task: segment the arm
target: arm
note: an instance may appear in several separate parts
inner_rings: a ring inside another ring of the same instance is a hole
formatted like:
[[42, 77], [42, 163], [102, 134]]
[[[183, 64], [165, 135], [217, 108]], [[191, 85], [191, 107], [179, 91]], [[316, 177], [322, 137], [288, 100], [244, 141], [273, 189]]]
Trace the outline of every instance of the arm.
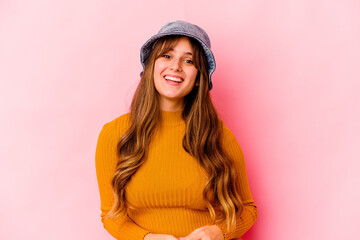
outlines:
[[233, 231], [226, 233], [226, 226], [223, 224], [208, 225], [196, 229], [186, 237], [182, 237], [178, 240], [206, 239], [222, 240], [239, 239], [246, 231], [250, 229], [255, 222], [257, 217], [257, 207], [254, 202], [248, 184], [246, 171], [244, 158], [243, 153], [235, 137], [228, 128], [224, 126], [224, 133], [222, 145], [224, 150], [228, 156], [232, 159], [234, 167], [236, 171], [237, 179], [240, 184], [238, 191], [243, 204], [243, 211], [241, 215], [237, 216], [236, 221], [236, 227]]
[[[224, 125], [223, 147], [225, 151], [234, 162], [234, 166], [237, 172], [238, 179], [240, 182], [240, 187], [239, 192], [241, 199], [243, 203], [243, 211], [241, 215], [237, 217], [236, 229], [224, 235], [226, 240], [235, 238], [239, 238], [247, 231], [252, 227], [255, 222], [257, 218], [257, 207], [255, 204], [251, 194], [248, 182], [244, 156], [241, 148], [235, 137], [229, 129]], [[220, 229], [225, 233], [226, 231], [226, 227], [219, 224]]]
[[117, 152], [116, 147], [117, 145], [119, 132], [115, 122], [114, 121], [104, 125], [104, 126], [100, 133], [97, 144], [95, 158], [96, 171], [100, 195], [101, 205], [101, 220], [105, 229], [115, 238], [121, 240], [126, 240], [130, 239], [137, 240], [141, 240], [150, 232], [140, 227], [127, 216], [123, 216], [115, 220], [108, 219], [104, 219], [104, 217], [112, 207], [114, 201], [111, 186], [111, 179], [116, 167], [117, 159]]

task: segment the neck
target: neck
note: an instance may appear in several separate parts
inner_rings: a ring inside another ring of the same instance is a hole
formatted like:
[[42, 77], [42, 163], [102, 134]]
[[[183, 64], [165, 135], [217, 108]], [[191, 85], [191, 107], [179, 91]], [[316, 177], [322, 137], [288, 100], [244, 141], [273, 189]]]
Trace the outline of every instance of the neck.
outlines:
[[184, 122], [182, 118], [182, 111], [167, 111], [161, 110], [161, 124], [164, 125], [179, 125], [179, 124]]
[[159, 98], [160, 109], [163, 111], [173, 112], [178, 111], [182, 111], [183, 109], [183, 99], [176, 99], [172, 100], [166, 99], [167, 100]]

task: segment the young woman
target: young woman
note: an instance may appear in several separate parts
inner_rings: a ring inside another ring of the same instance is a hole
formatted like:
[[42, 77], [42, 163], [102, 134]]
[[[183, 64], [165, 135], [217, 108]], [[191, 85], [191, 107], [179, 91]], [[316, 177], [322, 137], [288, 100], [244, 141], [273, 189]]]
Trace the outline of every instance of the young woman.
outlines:
[[243, 153], [235, 137], [219, 118], [210, 98], [209, 92], [212, 87], [211, 75], [215, 69], [215, 60], [210, 48], [210, 41], [205, 31], [196, 25], [181, 21], [176, 21], [166, 25], [145, 43], [141, 49], [141, 61], [144, 68], [138, 87], [132, 101], [130, 112], [104, 125], [99, 136], [96, 152], [96, 168], [101, 200], [101, 218], [106, 230], [117, 239], [132, 240], [143, 240], [160, 239], [206, 240], [239, 239], [254, 223], [257, 217], [257, 209], [249, 189]]

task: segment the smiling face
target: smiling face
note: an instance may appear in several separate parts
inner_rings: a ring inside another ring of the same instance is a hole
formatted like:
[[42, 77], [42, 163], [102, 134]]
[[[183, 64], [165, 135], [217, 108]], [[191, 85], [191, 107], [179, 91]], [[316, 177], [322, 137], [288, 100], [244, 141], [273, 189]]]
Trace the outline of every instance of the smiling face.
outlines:
[[169, 50], [162, 54], [155, 60], [154, 69], [154, 84], [157, 91], [160, 105], [160, 109], [167, 111], [175, 111], [182, 110], [185, 96], [191, 92], [195, 84], [198, 71], [193, 62], [194, 52], [190, 40], [186, 37], [180, 37]]

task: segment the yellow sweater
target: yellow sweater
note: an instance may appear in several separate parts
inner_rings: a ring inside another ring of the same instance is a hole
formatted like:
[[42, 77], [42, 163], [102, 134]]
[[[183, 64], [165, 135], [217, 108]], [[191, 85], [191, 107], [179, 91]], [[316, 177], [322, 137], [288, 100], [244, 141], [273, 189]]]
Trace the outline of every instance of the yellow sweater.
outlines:
[[[113, 204], [113, 196], [110, 183], [117, 161], [116, 147], [120, 138], [129, 127], [129, 114], [123, 115], [105, 125], [100, 133], [97, 145], [95, 158], [97, 178], [100, 192], [101, 206], [101, 216], [104, 227], [111, 235], [120, 240], [142, 240], [147, 233], [171, 234], [177, 237], [184, 237], [195, 229], [211, 223], [210, 216], [203, 199], [202, 194], [206, 182], [206, 178], [202, 168], [193, 157], [188, 154], [182, 147], [182, 140], [185, 133], [185, 124], [181, 117], [181, 112], [169, 112], [161, 111], [161, 126], [156, 132], [149, 146], [148, 157], [126, 186], [126, 193], [127, 199], [137, 210], [128, 210], [127, 216], [113, 220], [107, 220], [103, 218], [111, 208]], [[257, 217], [257, 209], [249, 189], [243, 153], [236, 139], [228, 128], [224, 126], [223, 148], [233, 160], [238, 173], [238, 179], [241, 183], [240, 193], [244, 208], [242, 215], [237, 220], [236, 230], [226, 235], [226, 239], [239, 239], [254, 223]], [[224, 232], [225, 226], [218, 225]]]

